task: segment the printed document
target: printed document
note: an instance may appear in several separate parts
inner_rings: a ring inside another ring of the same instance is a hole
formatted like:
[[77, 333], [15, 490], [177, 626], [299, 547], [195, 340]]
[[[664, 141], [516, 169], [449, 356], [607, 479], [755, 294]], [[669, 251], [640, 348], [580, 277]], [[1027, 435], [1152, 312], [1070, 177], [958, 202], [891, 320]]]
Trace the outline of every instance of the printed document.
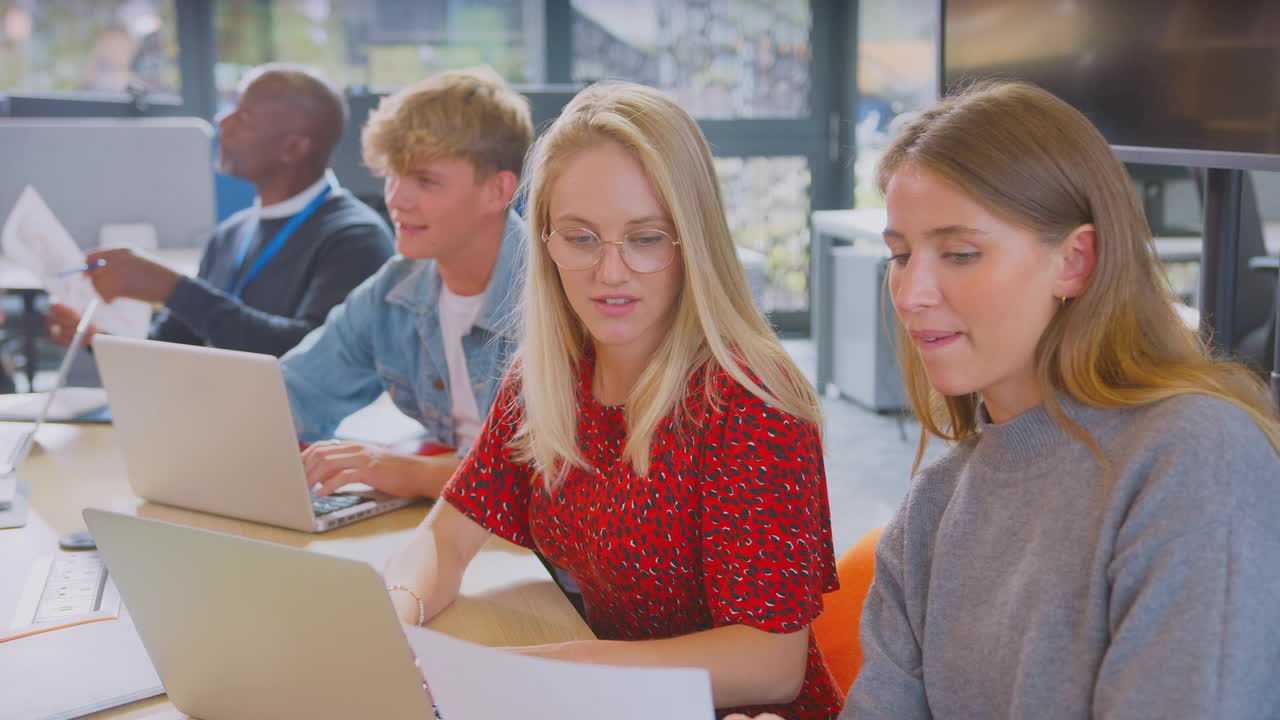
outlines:
[[[6, 256], [32, 273], [49, 293], [51, 301], [64, 303], [82, 314], [90, 301], [98, 297], [87, 273], [75, 273], [59, 278], [65, 270], [85, 265], [85, 254], [34, 188], [27, 185], [5, 222], [0, 243]], [[150, 326], [151, 308], [147, 303], [129, 299], [119, 299], [101, 306], [94, 317], [94, 325], [105, 332], [132, 337], [145, 337]]]

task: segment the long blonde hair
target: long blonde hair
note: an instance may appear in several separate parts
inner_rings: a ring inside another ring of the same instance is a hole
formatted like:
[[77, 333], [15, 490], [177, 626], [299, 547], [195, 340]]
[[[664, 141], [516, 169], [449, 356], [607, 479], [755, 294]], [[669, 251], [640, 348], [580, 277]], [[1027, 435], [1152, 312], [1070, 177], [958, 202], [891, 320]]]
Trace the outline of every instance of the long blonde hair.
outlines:
[[[1056, 392], [1093, 407], [1130, 408], [1189, 393], [1202, 393], [1231, 403], [1246, 411], [1280, 453], [1280, 423], [1268, 391], [1258, 378], [1240, 364], [1214, 360], [1198, 335], [1185, 326], [1174, 311], [1174, 300], [1160, 265], [1149, 228], [1125, 170], [1097, 129], [1078, 111], [1049, 93], [1023, 82], [979, 83], [939, 102], [901, 130], [880, 162], [877, 180], [882, 194], [895, 173], [906, 164], [936, 173], [997, 214], [1033, 231], [1046, 243], [1057, 245], [1078, 227], [1089, 223], [1096, 227], [1096, 264], [1086, 289], [1057, 312], [1038, 342], [1035, 363], [1047, 410], [1107, 466], [1097, 442], [1064, 414], [1056, 401]], [[943, 397], [933, 389], [899, 318], [897, 325], [899, 360], [910, 403], [922, 424], [916, 468], [930, 436], [958, 442], [977, 433], [978, 394]]]
[[568, 157], [603, 142], [616, 142], [635, 155], [674, 225], [679, 239], [683, 280], [672, 327], [628, 396], [625, 408], [627, 436], [623, 457], [641, 477], [648, 472], [651, 439], [663, 419], [675, 412], [675, 428], [688, 430], [683, 401], [692, 374], [705, 368], [704, 390], [710, 402], [717, 402], [711, 369], [717, 367], [769, 405], [817, 426], [821, 421], [818, 398], [752, 302], [746, 278], [728, 229], [713, 161], [703, 135], [692, 118], [669, 97], [653, 89], [627, 82], [598, 83], [581, 91], [535, 144], [528, 164], [528, 196], [531, 248], [522, 308], [522, 342], [517, 359], [523, 419], [512, 445], [519, 459], [533, 463], [548, 489], [555, 487], [572, 466], [587, 466], [577, 442], [578, 368], [590, 338], [587, 329], [573, 312], [542, 238], [550, 231], [550, 194]]

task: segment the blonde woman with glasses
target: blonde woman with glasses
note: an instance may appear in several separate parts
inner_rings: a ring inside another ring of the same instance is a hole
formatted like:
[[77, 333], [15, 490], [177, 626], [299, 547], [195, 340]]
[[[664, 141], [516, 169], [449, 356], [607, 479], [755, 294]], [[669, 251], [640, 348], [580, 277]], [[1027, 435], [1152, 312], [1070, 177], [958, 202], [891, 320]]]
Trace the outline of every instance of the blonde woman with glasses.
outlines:
[[435, 616], [455, 598], [464, 569], [491, 533], [531, 548], [570, 573], [582, 590], [586, 619], [599, 640], [524, 649], [539, 656], [612, 665], [701, 667], [709, 671], [717, 708], [784, 713], [789, 718], [832, 718], [841, 703], [808, 627], [836, 582], [816, 396], [754, 306], [729, 233], [710, 154], [696, 123], [668, 97], [647, 87], [618, 83], [592, 86], [578, 95], [536, 145], [531, 156], [529, 199], [532, 247], [523, 302], [524, 333], [518, 357], [477, 441], [429, 516], [387, 570], [393, 599], [406, 623]]

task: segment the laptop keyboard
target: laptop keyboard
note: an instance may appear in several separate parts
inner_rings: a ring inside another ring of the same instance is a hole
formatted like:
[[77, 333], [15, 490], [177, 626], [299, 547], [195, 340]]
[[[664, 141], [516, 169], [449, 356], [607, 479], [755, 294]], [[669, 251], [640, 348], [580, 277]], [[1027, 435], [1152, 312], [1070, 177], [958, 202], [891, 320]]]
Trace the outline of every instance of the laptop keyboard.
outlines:
[[339, 495], [317, 496], [312, 497], [313, 512], [318, 517], [362, 503], [366, 500], [363, 496], [352, 494], [337, 494]]

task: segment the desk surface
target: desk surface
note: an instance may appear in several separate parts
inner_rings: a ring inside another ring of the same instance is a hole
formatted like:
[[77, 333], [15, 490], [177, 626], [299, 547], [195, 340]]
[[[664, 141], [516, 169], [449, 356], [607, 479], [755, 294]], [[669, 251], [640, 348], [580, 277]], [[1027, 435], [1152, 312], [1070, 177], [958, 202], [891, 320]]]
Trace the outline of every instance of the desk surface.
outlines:
[[[21, 476], [32, 483], [32, 514], [26, 529], [0, 531], [0, 571], [27, 567], [36, 556], [56, 551], [56, 536], [84, 528], [80, 512], [85, 507], [99, 507], [366, 561], [379, 569], [425, 515], [426, 505], [415, 505], [324, 534], [308, 534], [147, 503], [135, 497], [129, 489], [122, 460], [110, 426], [45, 425], [38, 434], [39, 445], [24, 464]], [[532, 553], [494, 537], [468, 568], [458, 601], [430, 624], [431, 628], [486, 645], [523, 645], [592, 638], [589, 630]], [[97, 718], [185, 718], [161, 696], [93, 715]]]

